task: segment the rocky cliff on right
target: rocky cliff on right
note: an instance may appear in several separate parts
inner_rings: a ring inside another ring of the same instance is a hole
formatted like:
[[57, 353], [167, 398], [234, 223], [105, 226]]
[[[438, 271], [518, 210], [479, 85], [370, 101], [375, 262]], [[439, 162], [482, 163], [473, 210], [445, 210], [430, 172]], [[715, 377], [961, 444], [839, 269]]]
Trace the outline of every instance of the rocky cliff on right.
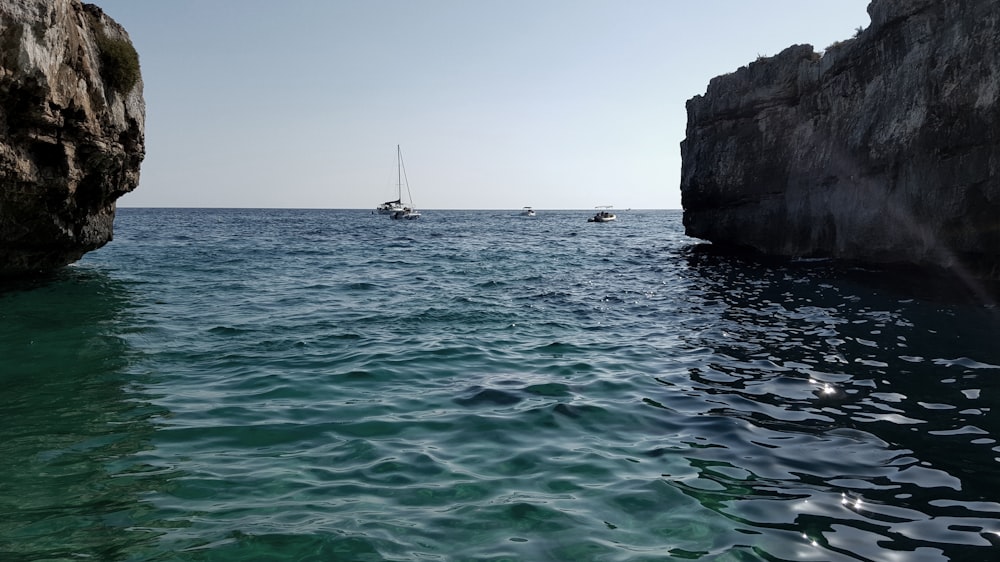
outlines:
[[795, 46], [711, 81], [705, 94], [687, 101], [687, 138], [683, 141], [681, 190], [686, 234], [723, 247], [791, 257], [826, 257], [867, 262], [943, 267], [981, 277], [1000, 279], [1000, 3], [995, 0], [873, 0], [867, 9], [872, 23], [851, 39], [832, 45], [819, 55], [810, 45]]

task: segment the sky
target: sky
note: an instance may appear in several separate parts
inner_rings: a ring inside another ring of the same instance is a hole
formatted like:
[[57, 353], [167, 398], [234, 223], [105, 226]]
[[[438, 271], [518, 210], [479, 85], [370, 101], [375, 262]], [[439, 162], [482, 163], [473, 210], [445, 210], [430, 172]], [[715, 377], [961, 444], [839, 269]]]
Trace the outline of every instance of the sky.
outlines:
[[396, 196], [396, 146], [400, 144], [413, 203], [418, 209], [586, 209], [609, 204], [618, 209], [680, 209], [680, 143], [685, 137], [687, 99], [703, 94], [712, 77], [732, 72], [762, 56], [771, 56], [794, 44], [810, 43], [819, 51], [869, 25], [868, 0], [840, 0], [818, 4], [796, 0], [151, 0], [91, 0], [126, 28], [140, 56], [146, 106], [146, 153], [138, 188], [118, 201], [121, 207], [371, 208]]

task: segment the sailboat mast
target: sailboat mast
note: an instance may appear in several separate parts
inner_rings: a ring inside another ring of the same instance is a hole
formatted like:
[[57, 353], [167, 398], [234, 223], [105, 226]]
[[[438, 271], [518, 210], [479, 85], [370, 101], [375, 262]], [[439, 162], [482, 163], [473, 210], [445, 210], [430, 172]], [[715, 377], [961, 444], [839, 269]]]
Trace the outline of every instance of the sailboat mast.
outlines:
[[401, 201], [401, 190], [402, 186], [401, 177], [401, 155], [400, 146], [398, 143], [397, 146], [397, 200]]

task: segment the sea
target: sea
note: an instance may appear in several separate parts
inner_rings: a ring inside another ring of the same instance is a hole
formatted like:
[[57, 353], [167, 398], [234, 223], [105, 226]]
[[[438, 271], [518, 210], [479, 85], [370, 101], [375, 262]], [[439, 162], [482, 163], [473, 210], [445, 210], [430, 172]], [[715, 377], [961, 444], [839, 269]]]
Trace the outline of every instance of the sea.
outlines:
[[821, 261], [768, 262], [716, 254], [683, 233], [681, 211], [619, 211], [617, 223], [587, 223], [592, 211], [541, 211], [532, 219], [511, 211], [424, 211], [420, 221], [393, 221], [364, 210], [157, 209], [121, 208], [113, 242], [52, 275], [0, 284], [0, 561], [863, 561], [890, 562], [993, 561], [1000, 555], [1000, 310], [980, 282], [940, 280], [918, 271], [886, 271]]

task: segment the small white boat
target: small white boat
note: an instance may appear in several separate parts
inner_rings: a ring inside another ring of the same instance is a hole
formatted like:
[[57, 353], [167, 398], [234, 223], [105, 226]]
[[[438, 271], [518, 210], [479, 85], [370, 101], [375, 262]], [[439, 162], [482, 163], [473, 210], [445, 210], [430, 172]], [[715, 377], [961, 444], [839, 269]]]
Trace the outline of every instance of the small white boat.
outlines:
[[418, 210], [412, 209], [408, 207], [405, 207], [392, 213], [389, 217], [395, 220], [412, 220], [419, 219], [421, 215]]
[[532, 207], [527, 206], [522, 208], [521, 215], [523, 216], [532, 217], [536, 216], [536, 212], [534, 211]]
[[596, 222], [600, 223], [616, 221], [617, 219], [616, 215], [611, 210], [612, 206], [608, 205], [608, 206], [597, 206], [598, 211], [592, 218], [588, 218], [588, 222]]

